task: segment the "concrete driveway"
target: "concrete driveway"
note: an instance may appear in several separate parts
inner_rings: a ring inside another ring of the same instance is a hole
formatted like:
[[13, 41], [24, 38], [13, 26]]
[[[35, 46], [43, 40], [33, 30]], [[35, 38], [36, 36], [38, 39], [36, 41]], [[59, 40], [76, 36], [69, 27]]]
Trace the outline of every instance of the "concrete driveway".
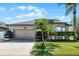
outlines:
[[0, 43], [0, 56], [31, 56], [31, 52], [34, 45], [34, 42], [17, 42], [19, 43], [15, 42], [2, 42], [4, 43]]

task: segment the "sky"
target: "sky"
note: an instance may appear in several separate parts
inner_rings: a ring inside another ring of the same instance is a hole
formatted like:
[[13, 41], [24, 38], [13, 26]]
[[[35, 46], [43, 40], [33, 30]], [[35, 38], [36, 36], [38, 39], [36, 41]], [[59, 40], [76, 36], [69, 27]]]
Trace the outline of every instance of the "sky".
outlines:
[[[8, 24], [21, 22], [34, 20], [35, 19], [41, 18], [56, 19], [60, 20], [62, 22], [68, 22], [68, 24], [71, 20], [73, 15], [72, 16], [72, 11], [66, 18], [65, 13], [65, 9], [66, 11], [65, 6], [66, 5], [62, 5], [60, 6], [56, 3], [0, 3], [0, 21]], [[78, 6], [77, 8], [77, 17], [79, 15]]]

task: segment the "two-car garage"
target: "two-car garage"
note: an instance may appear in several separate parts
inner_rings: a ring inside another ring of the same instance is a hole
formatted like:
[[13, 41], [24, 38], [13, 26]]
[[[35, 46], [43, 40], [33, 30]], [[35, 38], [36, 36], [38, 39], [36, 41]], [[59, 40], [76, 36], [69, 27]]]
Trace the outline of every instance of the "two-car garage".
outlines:
[[35, 30], [29, 29], [30, 30], [26, 29], [28, 30], [24, 29], [15, 29], [14, 31], [14, 35], [15, 39], [19, 39], [23, 40], [21, 39], [30, 40], [34, 40], [35, 38]]

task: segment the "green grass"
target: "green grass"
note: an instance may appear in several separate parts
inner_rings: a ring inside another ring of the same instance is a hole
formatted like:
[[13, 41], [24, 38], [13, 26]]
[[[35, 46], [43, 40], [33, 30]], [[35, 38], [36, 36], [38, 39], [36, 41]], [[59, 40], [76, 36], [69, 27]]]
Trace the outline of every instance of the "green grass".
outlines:
[[59, 56], [64, 56], [62, 55], [69, 56], [77, 56], [78, 55], [79, 57], [79, 42], [46, 42], [44, 46], [44, 52], [42, 52], [42, 49], [41, 42], [37, 42], [36, 41], [35, 46], [32, 51], [32, 55], [42, 56], [43, 54], [47, 56], [54, 56], [52, 55]]

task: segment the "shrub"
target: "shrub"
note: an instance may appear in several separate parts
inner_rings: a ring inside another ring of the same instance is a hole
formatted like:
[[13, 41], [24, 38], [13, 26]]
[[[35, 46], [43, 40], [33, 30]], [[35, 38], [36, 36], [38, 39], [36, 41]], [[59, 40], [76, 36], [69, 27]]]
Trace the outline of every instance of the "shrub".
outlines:
[[[65, 36], [67, 38], [65, 39], [70, 39], [71, 35], [73, 37], [74, 36], [74, 32], [71, 31], [67, 32], [60, 31], [58, 32], [49, 32], [49, 36]], [[41, 31], [38, 31], [36, 34], [36, 38], [39, 39], [43, 38], [42, 37], [41, 34], [42, 36]], [[46, 35], [45, 37], [47, 37]]]
[[77, 35], [79, 35], [79, 30], [77, 30]]
[[5, 38], [13, 38], [13, 33], [10, 31], [8, 31], [4, 34]]
[[[42, 35], [41, 31], [37, 31], [36, 34], [36, 39], [42, 39]], [[47, 38], [47, 34], [46, 36], [47, 32], [44, 32], [44, 38]]]
[[[52, 56], [53, 55], [53, 52], [56, 48], [59, 48], [60, 46], [59, 44], [56, 43], [47, 42], [44, 45], [43, 49], [42, 49], [42, 45], [41, 45], [42, 43], [41, 42], [37, 42], [34, 47], [31, 53], [32, 53], [32, 55], [34, 55], [34, 56]], [[43, 51], [42, 51], [43, 50]]]
[[[57, 33], [54, 35], [59, 36], [66, 36], [64, 37], [68, 40], [72, 40], [74, 36], [74, 32], [70, 31], [66, 32], [61, 32], [63, 31], [59, 32], [55, 32]], [[71, 39], [71, 37], [72, 37], [72, 38]]]
[[79, 40], [79, 29], [77, 29], [77, 40]]

